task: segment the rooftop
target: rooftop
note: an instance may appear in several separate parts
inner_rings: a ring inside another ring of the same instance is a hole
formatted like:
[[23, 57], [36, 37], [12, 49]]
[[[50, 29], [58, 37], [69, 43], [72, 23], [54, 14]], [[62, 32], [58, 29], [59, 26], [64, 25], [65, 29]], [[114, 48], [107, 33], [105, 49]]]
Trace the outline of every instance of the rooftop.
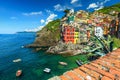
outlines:
[[60, 76], [56, 76], [48, 80], [120, 80], [120, 48], [116, 50], [115, 50], [112, 52], [105, 55], [106, 56], [101, 57], [98, 59], [87, 64], [85, 64], [77, 68], [66, 72], [62, 75]]

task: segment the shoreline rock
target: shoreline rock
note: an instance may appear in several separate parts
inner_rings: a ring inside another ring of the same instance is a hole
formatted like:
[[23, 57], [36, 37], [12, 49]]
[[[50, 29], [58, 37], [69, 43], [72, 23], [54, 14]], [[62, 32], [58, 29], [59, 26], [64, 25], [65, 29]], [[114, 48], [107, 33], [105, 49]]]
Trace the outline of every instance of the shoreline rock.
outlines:
[[23, 47], [26, 48], [34, 48], [34, 49], [36, 52], [42, 50], [46, 50], [44, 51], [48, 50], [49, 46], [42, 46], [38, 44], [30, 44]]

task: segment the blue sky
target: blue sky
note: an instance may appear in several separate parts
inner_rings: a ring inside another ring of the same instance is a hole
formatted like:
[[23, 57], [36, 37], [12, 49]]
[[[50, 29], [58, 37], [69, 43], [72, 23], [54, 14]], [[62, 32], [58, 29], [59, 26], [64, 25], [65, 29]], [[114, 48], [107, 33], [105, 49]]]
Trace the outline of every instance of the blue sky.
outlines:
[[64, 15], [63, 11], [68, 8], [70, 9], [81, 10], [79, 9], [91, 11], [93, 10], [97, 10], [103, 8], [105, 6], [110, 6], [117, 3], [120, 3], [120, 0], [0, 0], [0, 33], [15, 33], [15, 32], [27, 30], [28, 31], [36, 31], [40, 29], [49, 22], [55, 19], [60, 18]]

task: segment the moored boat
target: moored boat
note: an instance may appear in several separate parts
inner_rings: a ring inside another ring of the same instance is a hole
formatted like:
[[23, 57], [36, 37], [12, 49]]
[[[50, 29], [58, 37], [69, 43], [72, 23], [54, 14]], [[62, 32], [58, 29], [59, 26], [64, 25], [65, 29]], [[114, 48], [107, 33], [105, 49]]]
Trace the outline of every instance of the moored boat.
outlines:
[[59, 64], [64, 65], [64, 66], [69, 65], [65, 62], [59, 62]]
[[83, 65], [82, 61], [80, 60], [76, 60], [77, 65], [79, 66]]
[[43, 71], [47, 73], [50, 73], [51, 69], [47, 68], [46, 67]]
[[13, 60], [13, 62], [20, 62], [22, 60], [20, 59], [17, 59]]
[[16, 77], [17, 77], [21, 76], [22, 72], [22, 70], [18, 70], [16, 73]]

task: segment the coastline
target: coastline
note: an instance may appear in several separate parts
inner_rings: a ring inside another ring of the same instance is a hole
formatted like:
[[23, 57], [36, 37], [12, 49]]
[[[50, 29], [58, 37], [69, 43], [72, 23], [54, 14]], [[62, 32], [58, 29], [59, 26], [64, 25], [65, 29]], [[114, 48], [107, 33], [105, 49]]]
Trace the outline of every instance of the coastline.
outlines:
[[[1, 61], [0, 72], [1, 70], [0, 78], [4, 80], [13, 80], [18, 79], [27, 80], [25, 79], [33, 80], [33, 79], [37, 80], [41, 79], [42, 80], [46, 80], [53, 76], [53, 74], [56, 75], [60, 75], [66, 71], [77, 67], [78, 66], [75, 61], [75, 60], [80, 59], [83, 63], [87, 63], [88, 62], [87, 57], [87, 55], [85, 55], [69, 56], [54, 54], [48, 54], [44, 51], [46, 50], [41, 50], [37, 52], [35, 52], [33, 48], [29, 49], [30, 48], [21, 48], [21, 46], [29, 44], [33, 42], [34, 42], [35, 34], [28, 34], [24, 33], [26, 34], [15, 34], [11, 36], [12, 35], [4, 35], [0, 36], [0, 41], [1, 45], [0, 47], [1, 51], [0, 56], [1, 56], [0, 61]], [[15, 75], [15, 74], [18, 69], [21, 69], [23, 71], [23, 75], [20, 76], [22, 77], [17, 78]], [[46, 68], [46, 67], [50, 68], [52, 73], [51, 74], [47, 74], [43, 72], [44, 68]], [[66, 66], [63, 66], [59, 64], [60, 60], [61, 62], [65, 62], [69, 65]], [[13, 62], [13, 60], [18, 59], [18, 58], [22, 60], [21, 61], [16, 63]], [[6, 47], [10, 47], [13, 46], [12, 48], [4, 48]], [[10, 75], [7, 75], [8, 74]]]

